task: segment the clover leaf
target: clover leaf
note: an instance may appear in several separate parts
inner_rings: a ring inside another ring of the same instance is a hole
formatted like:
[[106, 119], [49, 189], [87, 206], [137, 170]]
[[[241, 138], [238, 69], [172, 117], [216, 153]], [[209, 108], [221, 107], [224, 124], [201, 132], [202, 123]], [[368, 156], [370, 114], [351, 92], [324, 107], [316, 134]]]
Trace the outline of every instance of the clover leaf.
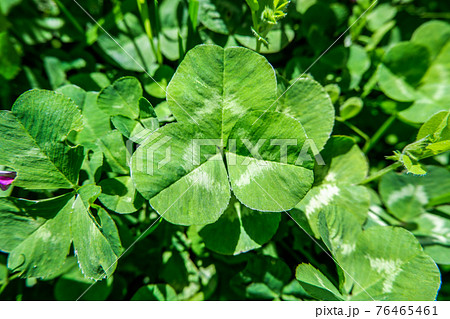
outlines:
[[135, 188], [129, 176], [122, 176], [103, 180], [98, 184], [102, 189], [102, 193], [99, 197], [100, 202], [106, 207], [111, 210], [118, 213], [125, 214], [133, 213], [142, 207], [144, 200], [140, 194], [136, 192]]
[[[145, 71], [150, 72], [156, 69], [156, 59], [147, 36], [138, 18], [130, 12], [123, 13], [119, 12], [121, 16], [118, 20], [116, 24], [109, 28], [108, 33], [100, 32], [97, 41], [102, 50], [120, 67], [126, 70], [141, 72]], [[119, 47], [117, 43], [121, 44]]]
[[97, 100], [98, 107], [107, 114], [111, 116], [122, 115], [134, 119], [139, 116], [139, 100], [143, 93], [142, 87], [139, 81], [133, 77], [124, 77], [117, 80], [112, 84], [103, 89], [100, 93]]
[[[199, 11], [199, 19], [206, 28], [214, 32], [227, 35], [234, 33], [239, 26], [242, 20], [244, 11], [243, 2], [238, 0], [206, 0], [200, 2]], [[246, 2], [250, 5], [257, 6], [257, 1], [251, 0]]]
[[307, 292], [314, 298], [319, 300], [336, 301], [340, 301], [344, 300], [344, 298], [339, 291], [329, 279], [321, 272], [313, 266], [309, 264], [303, 263], [296, 268], [296, 277]]
[[[81, 188], [72, 206], [72, 214], [70, 222], [70, 232], [72, 237], [74, 248], [81, 270], [86, 277], [91, 279], [98, 280], [106, 276], [110, 276], [115, 270], [118, 257], [120, 254], [120, 243], [118, 235], [111, 217], [103, 209], [99, 209], [98, 215], [101, 222], [99, 224], [92, 215], [91, 208], [93, 202], [101, 194], [101, 187], [93, 185], [86, 185]], [[104, 230], [109, 229], [114, 231], [109, 233]]]
[[329, 298], [337, 300], [366, 300], [370, 299], [381, 300], [434, 300], [440, 285], [440, 273], [435, 263], [423, 250], [416, 238], [406, 230], [401, 228], [375, 226], [363, 231], [357, 220], [343, 208], [329, 207], [320, 214], [320, 230], [321, 236], [341, 270], [341, 283], [339, 290], [321, 273], [310, 265], [302, 264], [297, 268], [296, 276], [306, 291], [316, 298]]
[[409, 102], [413, 104], [408, 108], [399, 112], [399, 116], [404, 120], [415, 123], [424, 123], [430, 116], [439, 111], [448, 109], [448, 104], [450, 100], [450, 81], [448, 74], [450, 67], [450, 25], [442, 21], [430, 21], [419, 27], [414, 33], [410, 41], [401, 42], [388, 49], [378, 70], [378, 82], [383, 92], [392, 99], [403, 102]]
[[408, 221], [424, 212], [427, 208], [450, 202], [450, 173], [444, 168], [433, 166], [427, 166], [428, 171], [425, 176], [414, 176], [410, 174], [404, 174], [390, 173], [384, 176], [380, 183], [380, 195], [386, 206], [391, 214], [400, 220], [404, 221]]
[[412, 225], [417, 225], [417, 228], [412, 231], [414, 235], [416, 235], [424, 248], [424, 251], [434, 259], [436, 263], [443, 265], [450, 265], [450, 205], [444, 205], [436, 207], [432, 211], [422, 214], [416, 218], [415, 218], [410, 221]]
[[[321, 118], [326, 124], [322, 130], [317, 128], [311, 129], [313, 137], [317, 136], [320, 149], [328, 138], [334, 119], [331, 102], [323, 89], [313, 80], [302, 80], [284, 100], [284, 106], [277, 104], [277, 84], [274, 69], [261, 55], [244, 48], [222, 48], [212, 45], [200, 45], [189, 52], [179, 67], [168, 86], [167, 97], [171, 110], [178, 122], [164, 126], [149, 136], [132, 156], [131, 175], [137, 189], [163, 218], [173, 223], [187, 225], [202, 225], [216, 222], [227, 207], [231, 196], [230, 186], [240, 202], [254, 210], [278, 212], [292, 209], [303, 197], [312, 185], [313, 179], [309, 154], [301, 149], [306, 143], [311, 123]], [[313, 92], [308, 95], [307, 88], [312, 88]]]
[[111, 116], [111, 120], [115, 127], [127, 138], [133, 139], [135, 142], [139, 142], [137, 137], [142, 136], [150, 132], [159, 128], [159, 123], [156, 117], [156, 113], [148, 100], [143, 97], [143, 90], [139, 81], [133, 77], [122, 77], [103, 89], [98, 95], [96, 104], [102, 112], [96, 112], [102, 114]]
[[231, 203], [216, 223], [197, 228], [198, 234], [203, 240], [207, 248], [219, 253], [229, 255], [236, 255], [260, 247], [271, 239], [277, 230], [282, 215], [269, 212], [260, 212], [252, 210], [240, 203], [236, 198], [232, 198]]
[[31, 277], [50, 278], [59, 272], [65, 264], [72, 242], [77, 259], [82, 272], [87, 278], [98, 280], [111, 275], [115, 269], [117, 259], [122, 249], [117, 229], [114, 222], [104, 209], [96, 207], [100, 222], [97, 221], [92, 212], [93, 202], [100, 193], [100, 187], [90, 184], [78, 189], [77, 194], [71, 193], [55, 198], [38, 201], [31, 201], [11, 198], [0, 201], [0, 250], [10, 253], [8, 259], [8, 268], [14, 271], [19, 271], [24, 277]]
[[96, 138], [103, 136], [111, 131], [110, 118], [107, 113], [104, 113], [99, 107], [97, 100], [99, 93], [97, 92], [87, 92], [77, 86], [69, 84], [71, 85], [66, 85], [57, 89], [57, 92], [61, 93], [73, 100], [80, 110], [81, 110], [83, 119], [83, 129], [79, 132], [72, 132], [68, 139], [75, 144], [79, 144], [87, 147], [98, 139]]
[[292, 217], [307, 230], [310, 229], [315, 236], [319, 238], [318, 221], [319, 213], [325, 208], [329, 206], [336, 206], [345, 208], [354, 215], [362, 226], [367, 216], [369, 209], [370, 196], [367, 190], [364, 186], [358, 185], [366, 176], [368, 169], [368, 164], [364, 155], [352, 138], [343, 136], [333, 136], [328, 142], [321, 154], [325, 165], [316, 165], [315, 170], [315, 182], [313, 187], [295, 208], [292, 212]]
[[18, 174], [13, 185], [34, 189], [74, 188], [78, 180], [78, 175], [83, 159], [83, 147], [70, 147], [66, 141], [68, 134], [72, 131], [80, 131], [83, 127], [82, 115], [73, 101], [61, 94], [43, 90], [31, 90], [21, 95], [14, 104], [11, 111], [0, 111], [0, 143], [2, 151], [0, 153], [0, 164], [13, 168]]
[[14, 271], [21, 271], [29, 277], [40, 277], [45, 278], [52, 275], [61, 269], [69, 252], [71, 240], [68, 230], [71, 208], [74, 201], [71, 194], [49, 200], [37, 201], [33, 201], [10, 199], [4, 199], [0, 204], [0, 213], [2, 222], [0, 224], [1, 233], [0, 240], [0, 250], [5, 251], [10, 253], [8, 260], [8, 268]]
[[114, 130], [105, 135], [101, 137], [97, 140], [97, 145], [103, 153], [108, 170], [120, 174], [129, 174], [129, 169], [127, 159], [127, 151], [125, 143], [124, 143], [122, 134], [118, 130]]
[[410, 229], [413, 234], [416, 235], [427, 253], [437, 262], [441, 264], [450, 264], [450, 260], [448, 257], [448, 252], [450, 244], [450, 212], [446, 204], [450, 203], [450, 173], [444, 168], [433, 166], [426, 166], [427, 172], [425, 176], [414, 176], [410, 174], [403, 174], [389, 173], [382, 178], [379, 188], [381, 197], [385, 204], [390, 214], [396, 218], [393, 222]]

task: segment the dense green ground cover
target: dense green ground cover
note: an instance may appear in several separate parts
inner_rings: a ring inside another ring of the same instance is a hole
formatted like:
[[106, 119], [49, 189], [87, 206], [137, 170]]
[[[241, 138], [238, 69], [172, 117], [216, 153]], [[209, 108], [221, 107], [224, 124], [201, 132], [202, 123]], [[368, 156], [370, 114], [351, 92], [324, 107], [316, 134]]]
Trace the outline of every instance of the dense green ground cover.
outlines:
[[450, 300], [450, 5], [444, 1], [394, 1], [263, 0], [4, 0], [0, 1], [0, 231], [0, 300], [435, 300]]

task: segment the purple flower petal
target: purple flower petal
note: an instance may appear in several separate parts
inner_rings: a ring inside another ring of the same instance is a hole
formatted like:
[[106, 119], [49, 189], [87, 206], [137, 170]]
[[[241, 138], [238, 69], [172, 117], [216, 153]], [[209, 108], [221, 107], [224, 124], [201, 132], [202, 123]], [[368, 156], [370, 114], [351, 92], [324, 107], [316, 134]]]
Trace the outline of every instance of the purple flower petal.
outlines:
[[0, 171], [0, 189], [4, 191], [6, 191], [10, 186], [14, 180], [16, 178], [17, 174], [16, 172], [4, 171]]

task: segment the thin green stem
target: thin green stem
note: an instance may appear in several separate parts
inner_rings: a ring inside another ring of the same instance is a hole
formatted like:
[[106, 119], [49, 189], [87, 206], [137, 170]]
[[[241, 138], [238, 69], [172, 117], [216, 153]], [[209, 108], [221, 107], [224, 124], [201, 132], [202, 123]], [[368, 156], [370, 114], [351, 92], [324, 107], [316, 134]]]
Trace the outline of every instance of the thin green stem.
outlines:
[[1, 295], [11, 281], [17, 278], [21, 275], [21, 273], [17, 273], [11, 276], [6, 278], [4, 283], [3, 284], [0, 288], [0, 295]]
[[157, 58], [158, 64], [162, 65], [163, 61], [162, 60], [162, 55], [160, 51], [155, 45], [155, 41], [153, 36], [153, 32], [151, 22], [149, 16], [149, 8], [146, 0], [137, 0], [137, 3], [144, 29], [150, 42], [152, 50], [156, 58]]
[[393, 123], [397, 117], [397, 116], [398, 115], [395, 114], [391, 115], [375, 133], [372, 137], [365, 145], [363, 148], [363, 152], [367, 154], [379, 140], [386, 132]]
[[[193, 48], [200, 38], [197, 30], [198, 26], [199, 1], [200, 0], [189, 0], [188, 8], [189, 14], [188, 32], [186, 42], [186, 46], [185, 50], [187, 51]], [[183, 51], [183, 55], [180, 54], [180, 58], [181, 60], [184, 56], [184, 50], [182, 47], [183, 45], [181, 41], [179, 45], [182, 48], [179, 48], [180, 52]]]
[[432, 12], [426, 12], [419, 15], [423, 18], [432, 19], [450, 19], [450, 12], [444, 12], [440, 13]]
[[189, 13], [190, 23], [193, 31], [196, 31], [197, 27], [198, 19], [199, 1], [197, 0], [190, 0], [188, 9]]
[[370, 137], [362, 131], [359, 128], [352, 124], [346, 121], [339, 118], [336, 119], [348, 127], [363, 138], [364, 139], [366, 144], [370, 142]]
[[258, 30], [259, 26], [258, 21], [256, 14], [256, 11], [251, 10], [251, 11], [253, 26], [256, 29], [254, 30]]
[[185, 53], [186, 52], [188, 48], [184, 49], [183, 44], [183, 40], [182, 36], [179, 31], [178, 34], [178, 38], [177, 36], [178, 41], [179, 59], [179, 64], [183, 60]]
[[267, 42], [265, 40], [268, 34], [268, 31], [262, 34], [259, 34], [259, 37], [257, 39], [256, 52], [260, 53], [262, 44], [265, 43], [263, 44], [267, 45]]
[[60, 0], [55, 0], [55, 2], [64, 14], [79, 32], [85, 36], [85, 31], [81, 25], [79, 24], [77, 20], [64, 5], [65, 4], [62, 4]]
[[153, 17], [155, 22], [155, 26], [154, 30], [156, 34], [157, 48], [157, 57], [160, 65], [164, 64], [163, 63], [163, 57], [161, 49], [160, 33], [161, 27], [159, 15], [159, 9], [158, 0], [153, 0], [154, 2], [154, 7], [153, 5], [154, 11], [154, 15]]
[[9, 282], [8, 279], [6, 279], [2, 286], [0, 288], [0, 296], [6, 288]]
[[256, 47], [256, 52], [259, 53], [260, 53], [261, 49], [261, 42], [257, 37], [256, 42], [257, 40]]
[[[259, 27], [260, 27], [257, 16], [257, 12], [253, 10], [251, 10], [251, 13], [253, 25], [253, 29], [259, 34]], [[256, 52], [259, 53], [260, 53], [262, 41], [257, 37], [256, 38]]]
[[366, 184], [375, 180], [381, 177], [389, 172], [394, 170], [403, 165], [399, 162], [396, 162], [392, 164], [383, 169], [368, 177], [359, 184], [363, 185]]

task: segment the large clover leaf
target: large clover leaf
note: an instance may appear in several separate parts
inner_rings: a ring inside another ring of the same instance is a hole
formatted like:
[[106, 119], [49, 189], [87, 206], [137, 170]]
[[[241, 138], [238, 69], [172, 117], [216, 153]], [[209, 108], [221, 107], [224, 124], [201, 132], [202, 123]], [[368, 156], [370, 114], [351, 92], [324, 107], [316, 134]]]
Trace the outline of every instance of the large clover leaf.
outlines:
[[17, 186], [36, 189], [74, 188], [77, 183], [79, 170], [83, 159], [83, 147], [71, 148], [65, 141], [70, 131], [80, 131], [83, 126], [82, 115], [73, 101], [61, 94], [43, 90], [31, 90], [21, 95], [14, 104], [11, 111], [0, 111], [0, 145], [2, 150], [0, 154], [0, 165], [6, 165], [16, 170], [18, 174], [15, 184]]
[[91, 207], [101, 192], [101, 187], [93, 185], [86, 185], [79, 189], [78, 194], [72, 206], [72, 214], [70, 222], [70, 232], [72, 237], [74, 248], [81, 270], [86, 277], [96, 280], [112, 274], [116, 267], [116, 263], [121, 252], [121, 248], [119, 236], [114, 222], [104, 209], [99, 208], [98, 213], [100, 225], [91, 213]]
[[69, 251], [71, 241], [69, 232], [66, 231], [70, 220], [70, 212], [73, 201], [73, 196], [69, 194], [61, 197], [48, 200], [38, 201], [17, 200], [12, 198], [4, 199], [0, 202], [0, 228], [1, 232], [0, 241], [0, 250], [10, 253], [8, 260], [8, 267], [14, 271], [18, 270], [22, 271], [31, 277], [47, 277], [52, 275], [62, 267]]
[[450, 174], [447, 169], [433, 166], [429, 166], [427, 175], [421, 176], [415, 176], [411, 174], [404, 174], [390, 173], [384, 176], [380, 183], [380, 195], [390, 213], [398, 219], [407, 222], [425, 212], [427, 208], [450, 202]]
[[[166, 125], [149, 136], [135, 152], [132, 159], [132, 177], [137, 189], [164, 218], [173, 223], [187, 225], [202, 225], [216, 222], [228, 205], [231, 196], [230, 185], [236, 197], [245, 205], [255, 210], [278, 212], [292, 209], [303, 197], [312, 185], [313, 179], [309, 154], [300, 150], [307, 140], [309, 122], [322, 116], [325, 123], [333, 123], [334, 115], [330, 100], [317, 83], [311, 80], [302, 81], [304, 86], [315, 89], [316, 95], [309, 95], [297, 87], [294, 91], [301, 94], [290, 94], [282, 101], [286, 106], [277, 113], [277, 84], [274, 70], [262, 56], [250, 50], [242, 48], [223, 49], [213, 45], [201, 45], [190, 51], [180, 65], [168, 87], [167, 100], [178, 123]], [[321, 149], [332, 128], [327, 124], [323, 130], [312, 131], [314, 136], [320, 136], [317, 148]], [[282, 110], [288, 110], [289, 115], [284, 114]], [[321, 106], [310, 108], [311, 104]], [[302, 126], [304, 117], [307, 123]]]
[[427, 166], [427, 175], [421, 176], [416, 176], [409, 174], [405, 174], [389, 173], [382, 178], [379, 188], [381, 197], [390, 214], [396, 218], [392, 223], [400, 226], [409, 227], [414, 235], [416, 235], [423, 246], [425, 251], [437, 262], [441, 264], [450, 264], [450, 258], [448, 254], [450, 247], [450, 213], [449, 206], [442, 205], [450, 203], [450, 172], [445, 168], [434, 166]]
[[447, 110], [450, 99], [450, 79], [448, 75], [450, 71], [450, 24], [440, 21], [431, 21], [416, 29], [410, 41], [399, 43], [390, 48], [384, 57], [378, 71], [378, 81], [383, 92], [392, 99], [403, 102], [412, 102], [411, 106], [399, 113], [400, 117], [408, 121], [416, 123], [423, 123], [433, 114], [442, 110]]
[[56, 198], [39, 201], [32, 201], [10, 198], [0, 200], [0, 250], [10, 253], [8, 259], [8, 269], [21, 272], [23, 276], [47, 278], [51, 277], [60, 271], [64, 265], [72, 242], [81, 270], [86, 277], [98, 280], [106, 276], [110, 276], [115, 269], [117, 259], [121, 252], [121, 245], [117, 229], [114, 222], [105, 210], [97, 207], [100, 223], [96, 220], [91, 211], [94, 201], [100, 193], [100, 187], [93, 185], [87, 185], [80, 188], [76, 194], [70, 193]]
[[178, 68], [172, 80], [169, 84], [167, 98], [171, 109], [177, 121], [185, 123], [202, 122], [206, 130], [220, 137], [225, 141], [234, 125], [240, 117], [252, 110], [259, 110], [264, 111], [275, 101], [277, 92], [275, 71], [264, 57], [244, 48], [235, 48], [225, 49], [212, 45], [201, 45], [190, 51]]
[[410, 233], [402, 228], [384, 227], [372, 227], [363, 231], [358, 221], [348, 212], [340, 208], [330, 207], [321, 212], [319, 224], [320, 233], [323, 240], [339, 265], [342, 269], [339, 290], [318, 270], [307, 264], [301, 264], [297, 269], [296, 276], [306, 291], [316, 298], [332, 300], [366, 300], [370, 299], [381, 300], [434, 300], [440, 285], [440, 276], [438, 268], [431, 258], [425, 253], [415, 237]]
[[325, 165], [316, 165], [315, 170], [315, 182], [312, 188], [291, 213], [292, 217], [307, 230], [311, 229], [311, 231], [319, 239], [318, 222], [319, 213], [325, 208], [334, 205], [344, 208], [353, 214], [361, 225], [366, 219], [369, 208], [370, 195], [366, 187], [358, 185], [366, 176], [368, 169], [368, 164], [364, 155], [352, 138], [343, 136], [333, 136], [328, 142], [321, 154]]

